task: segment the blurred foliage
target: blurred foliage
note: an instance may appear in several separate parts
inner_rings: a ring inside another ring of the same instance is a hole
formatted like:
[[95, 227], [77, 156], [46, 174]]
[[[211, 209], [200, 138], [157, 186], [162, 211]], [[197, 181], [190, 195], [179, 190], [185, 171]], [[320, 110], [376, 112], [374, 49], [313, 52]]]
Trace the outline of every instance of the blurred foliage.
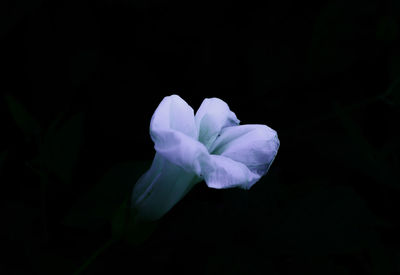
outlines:
[[128, 206], [126, 201], [129, 201], [131, 189], [136, 181], [150, 166], [150, 162], [138, 162], [117, 164], [108, 171], [96, 185], [84, 195], [77, 200], [73, 205], [65, 219], [64, 223], [70, 226], [74, 226], [88, 228], [98, 227], [112, 221], [115, 215], [118, 215], [120, 211], [123, 212]]
[[55, 174], [66, 183], [70, 183], [74, 167], [76, 165], [80, 148], [83, 141], [83, 114], [77, 114], [70, 118], [61, 125], [58, 125], [59, 122], [57, 118], [48, 128], [44, 135], [39, 148], [39, 157], [38, 162], [47, 169]]
[[[201, 5], [180, 1], [33, 1], [18, 0], [0, 2], [1, 80], [0, 115], [0, 181], [2, 185], [0, 213], [4, 221], [0, 231], [3, 248], [7, 253], [0, 268], [1, 274], [121, 274], [132, 273], [235, 274], [396, 274], [400, 272], [399, 202], [400, 188], [399, 160], [400, 54], [399, 19], [400, 5], [398, 1], [324, 1], [312, 4], [296, 1], [269, 1], [258, 4], [206, 1]], [[154, 150], [148, 131], [151, 114], [164, 96], [173, 93], [181, 94], [195, 110], [204, 97], [219, 97], [226, 101], [242, 122], [266, 124], [277, 130], [281, 141], [281, 148], [268, 174], [249, 191], [208, 189], [202, 181], [159, 222], [144, 224], [136, 223], [129, 206], [132, 187], [149, 166]]]
[[382, 159], [376, 150], [370, 145], [368, 141], [362, 133], [360, 126], [356, 123], [351, 118], [347, 113], [343, 111], [341, 107], [334, 105], [335, 109], [339, 115], [340, 121], [347, 132], [350, 139], [350, 143], [354, 151], [352, 155], [355, 157], [348, 157], [346, 161], [352, 162], [352, 166], [356, 165], [360, 167], [380, 184], [385, 184], [389, 185], [393, 188], [399, 190], [400, 186], [399, 181], [400, 180], [396, 174], [396, 171], [392, 171], [384, 159]]
[[10, 95], [6, 95], [5, 98], [7, 102], [7, 104], [11, 114], [17, 125], [27, 138], [30, 138], [39, 135], [40, 131], [41, 131], [40, 128], [39, 124], [32, 116], [15, 98]]

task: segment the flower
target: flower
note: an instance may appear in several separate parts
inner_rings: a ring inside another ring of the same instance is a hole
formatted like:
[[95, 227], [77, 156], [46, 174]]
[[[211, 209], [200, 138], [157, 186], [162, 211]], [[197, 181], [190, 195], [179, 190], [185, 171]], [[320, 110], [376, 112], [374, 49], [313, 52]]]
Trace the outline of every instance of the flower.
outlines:
[[236, 116], [225, 102], [217, 98], [205, 98], [195, 115], [193, 110], [179, 95], [172, 95], [164, 98], [152, 116], [150, 127], [150, 134], [155, 146], [156, 154], [149, 170], [139, 178], [132, 192], [132, 206], [135, 210], [137, 219], [152, 221], [159, 219], [167, 212], [197, 183], [204, 180], [209, 187], [219, 189], [236, 187], [248, 189], [266, 174], [277, 153], [280, 143], [276, 131], [265, 125], [252, 124], [246, 125], [239, 125], [239, 121]]

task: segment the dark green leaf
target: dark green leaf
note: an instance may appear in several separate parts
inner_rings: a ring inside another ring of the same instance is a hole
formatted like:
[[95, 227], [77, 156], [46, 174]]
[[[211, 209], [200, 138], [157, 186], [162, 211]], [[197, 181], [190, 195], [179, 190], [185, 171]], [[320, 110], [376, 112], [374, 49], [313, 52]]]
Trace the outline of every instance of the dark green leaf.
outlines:
[[42, 164], [55, 174], [62, 180], [67, 183], [70, 182], [74, 171], [73, 170], [77, 162], [79, 152], [83, 139], [83, 114], [78, 114], [72, 117], [59, 127], [54, 123], [49, 128], [45, 135], [41, 148], [40, 156]]
[[24, 106], [13, 97], [10, 95], [6, 95], [5, 98], [10, 112], [17, 125], [24, 134], [28, 137], [34, 136], [39, 134], [40, 132], [40, 126], [39, 124], [33, 116], [26, 110]]
[[[89, 192], [78, 199], [71, 209], [69, 213], [64, 220], [64, 223], [71, 226], [90, 228], [103, 225], [106, 223], [116, 219], [115, 223], [123, 223], [123, 214], [121, 213], [122, 217], [117, 215], [118, 211], [124, 211], [124, 203], [129, 200], [133, 187], [138, 178], [149, 168], [150, 164], [147, 160], [138, 162], [125, 163], [117, 164], [103, 177], [101, 181], [92, 188]], [[114, 224], [115, 228], [119, 226], [118, 224]]]

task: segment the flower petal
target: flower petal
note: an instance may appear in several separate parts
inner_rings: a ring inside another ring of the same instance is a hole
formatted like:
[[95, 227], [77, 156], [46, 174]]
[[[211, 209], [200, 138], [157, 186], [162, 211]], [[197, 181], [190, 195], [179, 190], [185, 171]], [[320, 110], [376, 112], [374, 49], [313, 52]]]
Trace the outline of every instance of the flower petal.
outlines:
[[198, 131], [195, 123], [194, 116], [194, 111], [182, 98], [177, 95], [172, 95], [170, 96], [164, 97], [154, 113], [151, 120], [151, 130], [165, 129], [174, 130], [182, 133], [197, 140], [198, 135]]
[[241, 163], [245, 165], [254, 173], [260, 177], [266, 174], [276, 155], [280, 144], [276, 131], [265, 125], [242, 125], [234, 127], [227, 127], [222, 130], [220, 135], [212, 145], [210, 149], [210, 153], [224, 156]]
[[199, 141], [203, 143], [207, 148], [212, 144], [223, 127], [238, 125], [240, 121], [239, 121], [234, 113], [230, 111], [229, 107], [225, 102], [220, 99], [216, 98], [205, 98], [195, 115], [195, 121], [197, 126], [199, 130]]
[[181, 167], [186, 170], [200, 175], [201, 169], [200, 162], [208, 157], [208, 152], [204, 145], [197, 141], [197, 128], [194, 121], [193, 109], [181, 98], [175, 94], [164, 98], [156, 110], [152, 118], [150, 126], [150, 134], [155, 145], [155, 150], [161, 155], [171, 162]]
[[153, 221], [159, 219], [167, 212], [197, 183], [202, 180], [193, 173], [186, 171], [180, 167], [170, 162], [159, 154], [157, 152], [151, 167], [137, 182], [134, 187], [132, 194], [132, 206], [135, 210], [135, 215], [137, 219], [149, 221]]
[[239, 187], [245, 189], [249, 189], [260, 177], [252, 172], [243, 164], [226, 157], [217, 155], [210, 155], [210, 161], [207, 167], [203, 167], [204, 179], [207, 185], [211, 188], [221, 189], [226, 188]]

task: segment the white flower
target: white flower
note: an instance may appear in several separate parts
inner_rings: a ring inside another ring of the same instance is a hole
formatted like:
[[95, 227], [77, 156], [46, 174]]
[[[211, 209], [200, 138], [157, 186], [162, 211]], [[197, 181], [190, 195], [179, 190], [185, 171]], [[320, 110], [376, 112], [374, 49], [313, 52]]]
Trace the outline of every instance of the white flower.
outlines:
[[150, 221], [159, 219], [175, 205], [196, 183], [204, 180], [209, 187], [219, 189], [237, 187], [248, 189], [262, 177], [266, 174], [277, 153], [280, 143], [276, 131], [265, 125], [239, 125], [239, 121], [225, 102], [217, 98], [205, 98], [195, 116], [193, 109], [181, 98], [177, 95], [172, 95], [164, 98], [152, 116], [150, 127], [150, 134], [155, 146], [156, 154], [150, 169], [139, 179], [134, 187], [132, 195], [132, 206], [135, 210], [137, 218]]

